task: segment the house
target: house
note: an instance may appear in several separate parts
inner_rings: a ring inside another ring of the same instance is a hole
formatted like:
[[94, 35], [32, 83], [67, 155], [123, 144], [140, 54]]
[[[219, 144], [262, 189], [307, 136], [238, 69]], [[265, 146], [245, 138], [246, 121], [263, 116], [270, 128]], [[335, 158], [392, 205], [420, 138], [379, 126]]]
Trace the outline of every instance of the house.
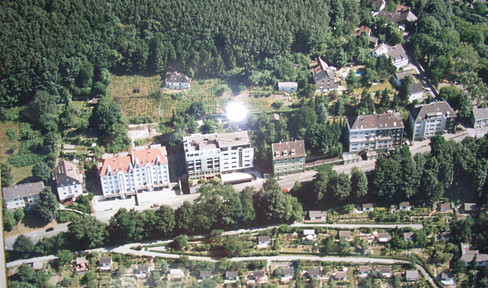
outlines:
[[168, 280], [171, 281], [171, 280], [184, 278], [184, 273], [183, 269], [170, 269], [167, 275]]
[[418, 17], [411, 11], [410, 7], [401, 5], [397, 5], [397, 8], [395, 12], [384, 11], [380, 11], [377, 15], [378, 18], [384, 18], [389, 20], [393, 22], [402, 27], [411, 27], [418, 19]]
[[270, 114], [270, 121], [273, 122], [278, 122], [280, 119], [280, 115], [277, 113], [274, 113]]
[[191, 78], [183, 74], [176, 71], [172, 72], [168, 71], [165, 76], [165, 87], [171, 89], [175, 89], [179, 90], [186, 89], [190, 89], [191, 87]]
[[341, 281], [346, 281], [347, 279], [347, 272], [343, 271], [337, 271], [336, 273], [335, 271], [334, 277], [336, 280]]
[[304, 229], [303, 233], [302, 242], [305, 243], [312, 243], [316, 241], [316, 237], [315, 230], [313, 229]]
[[353, 240], [352, 239], [352, 235], [353, 235], [351, 231], [346, 231], [343, 230], [339, 231], [338, 235], [339, 239]]
[[336, 80], [335, 75], [336, 68], [328, 65], [326, 62], [319, 57], [317, 57], [317, 60], [312, 64], [318, 65], [312, 69], [312, 72], [316, 87], [316, 92], [326, 92], [339, 89], [339, 85]]
[[412, 70], [406, 70], [408, 71], [403, 71], [397, 72], [392, 76], [391, 81], [393, 86], [397, 87], [397, 88], [402, 86], [403, 85], [403, 81], [405, 77], [413, 75], [412, 74]]
[[367, 152], [366, 153], [366, 160], [374, 160], [378, 158], [378, 153], [375, 151], [369, 151]]
[[423, 91], [424, 87], [423, 87], [422, 83], [418, 82], [414, 83], [409, 84], [409, 101], [412, 101], [420, 99], [423, 97]]
[[438, 235], [437, 236], [437, 240], [442, 241], [450, 241], [451, 236], [450, 232], [443, 232]]
[[136, 278], [143, 279], [147, 278], [147, 277], [151, 271], [152, 270], [151, 266], [147, 265], [139, 265], [135, 267], [134, 272]]
[[203, 177], [210, 178], [217, 176], [222, 176], [222, 174], [251, 170], [253, 166], [254, 150], [249, 135], [247, 131], [240, 131], [230, 133], [194, 134], [183, 138], [183, 144], [185, 155], [186, 167], [189, 179], [198, 180]]
[[362, 212], [371, 212], [375, 209], [374, 208], [372, 203], [364, 203], [366, 204], [362, 204]]
[[104, 198], [114, 198], [119, 197], [123, 199], [129, 196], [148, 191], [163, 191], [164, 188], [168, 188], [170, 183], [169, 170], [166, 147], [158, 145], [142, 146], [133, 148], [130, 153], [126, 152], [115, 154], [104, 154], [98, 165], [99, 171], [99, 175]]
[[357, 269], [357, 273], [358, 277], [368, 277], [371, 271], [371, 268], [368, 266], [361, 266]]
[[41, 270], [43, 267], [43, 262], [41, 261], [36, 261], [32, 263], [32, 266], [34, 270]]
[[259, 247], [267, 247], [271, 244], [271, 240], [270, 236], [258, 236], [257, 239], [257, 243]]
[[295, 271], [294, 270], [292, 267], [285, 267], [284, 269], [283, 267], [282, 273], [281, 282], [286, 283], [290, 282], [293, 279]]
[[441, 212], [450, 212], [452, 211], [451, 204], [449, 203], [442, 203], [438, 205], [438, 211]]
[[454, 277], [451, 274], [443, 272], [440, 276], [440, 280], [442, 284], [446, 286], [455, 285]]
[[412, 232], [406, 232], [404, 233], [403, 234], [403, 239], [406, 240], [411, 240], [409, 241], [413, 240], [414, 233]]
[[391, 278], [392, 276], [392, 268], [390, 267], [381, 267], [376, 269], [379, 275], [383, 278]]
[[247, 284], [264, 284], [268, 283], [268, 278], [265, 271], [253, 271], [249, 273], [247, 277]]
[[393, 65], [400, 69], [400, 68], [408, 65], [409, 61], [408, 57], [402, 45], [400, 44], [396, 44], [398, 45], [390, 46], [388, 50], [387, 55], [392, 61]]
[[406, 273], [406, 281], [418, 281], [419, 279], [419, 272], [416, 270], [407, 270]]
[[304, 140], [294, 140], [296, 141], [281, 142], [272, 144], [272, 157], [273, 173], [276, 177], [290, 174], [304, 172], [305, 170], [305, 163], [306, 157], [305, 144]]
[[225, 276], [225, 281], [237, 281], [238, 277], [238, 271], [226, 271]]
[[81, 272], [88, 271], [89, 267], [89, 263], [86, 257], [77, 257], [73, 262], [73, 271], [77, 272]]
[[199, 278], [201, 279], [212, 278], [212, 271], [200, 271], [199, 274]]
[[476, 259], [477, 261], [476, 266], [480, 266], [483, 267], [488, 265], [488, 254], [482, 253], [484, 254], [478, 254]]
[[398, 207], [398, 210], [403, 211], [410, 211], [411, 209], [411, 207], [410, 202], [404, 201], [406, 202], [401, 202]]
[[464, 203], [463, 208], [462, 206], [462, 211], [467, 214], [476, 212], [477, 210], [477, 204], [475, 203]]
[[69, 161], [62, 161], [55, 169], [55, 173], [57, 188], [58, 199], [62, 202], [66, 200], [76, 200], [79, 196], [83, 194], [83, 186], [84, 184], [83, 175], [75, 164]]
[[101, 257], [99, 261], [99, 269], [102, 271], [108, 271], [112, 270], [113, 265], [112, 258], [113, 257]]
[[387, 54], [389, 50], [389, 45], [383, 43], [373, 49], [371, 52], [371, 56], [374, 57], [378, 57], [382, 55], [387, 55]]
[[383, 150], [401, 146], [404, 128], [400, 115], [396, 113], [389, 112], [387, 113], [372, 115], [361, 115], [350, 118], [347, 119], [347, 145], [350, 153], [356, 153], [364, 151], [379, 150]]
[[462, 255], [460, 259], [466, 263], [467, 264], [471, 263], [474, 259], [476, 255], [477, 256], [479, 252], [478, 250], [473, 250], [467, 249], [469, 250], [462, 250]]
[[308, 271], [308, 276], [313, 279], [317, 279], [321, 278], [321, 272], [319, 267], [313, 267], [315, 268], [310, 268]]
[[409, 119], [411, 132], [414, 141], [421, 141], [436, 135], [442, 134], [445, 132], [454, 132], [454, 128], [456, 121], [456, 115], [454, 111], [446, 101], [439, 101], [427, 104], [417, 105], [413, 109], [409, 111]]
[[278, 90], [281, 91], [288, 93], [298, 92], [297, 91], [298, 87], [298, 83], [296, 82], [278, 82]]
[[40, 192], [44, 189], [44, 185], [42, 181], [38, 182], [22, 184], [3, 188], [3, 198], [5, 201], [7, 209], [11, 209], [24, 208], [29, 209], [33, 206], [37, 204], [39, 197]]
[[382, 243], [386, 243], [389, 242], [392, 238], [391, 234], [388, 232], [384, 233], [378, 233], [377, 237], [378, 241], [378, 242]]
[[473, 126], [473, 128], [482, 128], [488, 126], [488, 108], [473, 108], [473, 110], [471, 116], [471, 122]]
[[323, 221], [327, 220], [327, 211], [324, 211], [313, 210], [309, 211], [309, 219], [313, 221]]

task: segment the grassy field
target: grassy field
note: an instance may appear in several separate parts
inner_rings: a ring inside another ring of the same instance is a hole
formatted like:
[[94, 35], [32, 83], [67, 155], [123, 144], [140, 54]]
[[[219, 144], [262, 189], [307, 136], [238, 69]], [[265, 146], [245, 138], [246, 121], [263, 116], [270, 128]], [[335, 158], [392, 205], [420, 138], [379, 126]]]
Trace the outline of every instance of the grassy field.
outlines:
[[[17, 124], [8, 120], [7, 122], [0, 123], [0, 162], [7, 162], [8, 157], [13, 154], [19, 151], [21, 146], [21, 142], [17, 140], [10, 142], [6, 134], [7, 129], [12, 129], [16, 131], [19, 137], [19, 130]], [[10, 165], [12, 169], [13, 181], [13, 185], [24, 179], [32, 176], [32, 169], [33, 165], [18, 168]], [[16, 149], [11, 149], [16, 147]]]

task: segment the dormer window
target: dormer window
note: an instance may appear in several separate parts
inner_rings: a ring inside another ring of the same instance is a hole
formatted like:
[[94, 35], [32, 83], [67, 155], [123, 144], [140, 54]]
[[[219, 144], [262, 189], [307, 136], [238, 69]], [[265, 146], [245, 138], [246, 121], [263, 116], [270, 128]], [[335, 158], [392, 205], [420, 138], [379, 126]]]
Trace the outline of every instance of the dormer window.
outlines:
[[291, 155], [295, 155], [295, 149], [292, 149], [291, 151]]
[[287, 150], [286, 152], [285, 150], [283, 153], [283, 156], [287, 156], [288, 154]]
[[276, 157], [279, 157], [280, 156], [280, 152], [278, 151], [276, 151], [275, 154]]

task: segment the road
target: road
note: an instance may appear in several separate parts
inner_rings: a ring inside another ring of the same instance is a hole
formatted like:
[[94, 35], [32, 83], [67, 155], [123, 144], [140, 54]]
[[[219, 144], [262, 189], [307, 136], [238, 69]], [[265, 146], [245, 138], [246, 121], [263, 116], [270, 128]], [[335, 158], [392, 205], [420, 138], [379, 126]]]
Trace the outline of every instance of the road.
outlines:
[[417, 229], [415, 230], [423, 229], [423, 225], [421, 224], [327, 224], [299, 223], [295, 223], [290, 225], [292, 227], [324, 227], [340, 229], [342, 228], [345, 229], [349, 229], [370, 228], [387, 229], [404, 228], [408, 228]]
[[[35, 243], [40, 239], [44, 237], [49, 237], [54, 236], [61, 232], [65, 232], [68, 231], [68, 223], [62, 223], [55, 226], [54, 226], [52, 231], [46, 231], [44, 228], [26, 233], [24, 235], [28, 237]], [[5, 249], [7, 250], [11, 250], [17, 236], [12, 236], [8, 237], [5, 237]]]

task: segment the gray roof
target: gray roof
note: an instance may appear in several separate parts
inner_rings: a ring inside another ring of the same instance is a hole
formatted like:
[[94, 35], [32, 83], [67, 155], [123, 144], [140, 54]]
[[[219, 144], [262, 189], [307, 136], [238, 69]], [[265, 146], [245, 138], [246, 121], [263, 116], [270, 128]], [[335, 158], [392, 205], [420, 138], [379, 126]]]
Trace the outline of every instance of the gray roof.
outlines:
[[210, 271], [200, 271], [199, 275], [200, 275], [201, 278], [207, 277], [211, 277], [212, 276], [212, 272]]
[[189, 83], [191, 82], [191, 78], [181, 73], [175, 71], [173, 72], [167, 72], [165, 76], [165, 82], [176, 83]]
[[270, 241], [271, 237], [270, 239], [270, 236], [258, 236], [258, 238], [257, 238], [259, 243], [264, 242]]
[[361, 266], [358, 268], [358, 272], [361, 273], [366, 273], [371, 271], [371, 268], [368, 266]]
[[475, 203], [464, 203], [463, 208], [464, 211], [475, 211], [477, 208], [477, 204]]
[[390, 267], [381, 267], [377, 268], [377, 270], [378, 272], [383, 274], [384, 273], [392, 273], [392, 268]]
[[[293, 141], [283, 142], [277, 143], [273, 143], [272, 146], [272, 152], [273, 160], [285, 159], [297, 157], [304, 157], [306, 156], [304, 140], [297, 140]], [[276, 156], [276, 153], [279, 153], [279, 156]], [[291, 153], [294, 151], [294, 154]]]
[[389, 129], [404, 128], [403, 122], [399, 116], [395, 113], [382, 113], [384, 114], [368, 115], [361, 115], [351, 118], [347, 118], [348, 125], [350, 130], [358, 130], [385, 129]]
[[212, 134], [193, 134], [190, 136], [184, 137], [185, 148], [189, 151], [197, 151], [235, 146], [250, 146], [251, 144], [249, 135], [247, 131], [240, 131], [236, 132], [219, 134], [216, 133]]
[[412, 71], [410, 70], [406, 71], [404, 71], [398, 72], [394, 74], [395, 78], [400, 81], [404, 79], [407, 75], [408, 76], [412, 75]]
[[410, 206], [410, 202], [406, 201], [404, 202], [402, 202], [398, 205], [401, 207], [409, 207]]
[[37, 195], [43, 190], [44, 186], [43, 182], [33, 182], [35, 183], [30, 183], [15, 185], [16, 186], [7, 187], [3, 188], [3, 192], [4, 200], [6, 201]]
[[278, 82], [278, 86], [281, 87], [287, 87], [294, 88], [298, 87], [298, 83], [296, 82]]
[[238, 271], [226, 271], [225, 277], [228, 278], [237, 278], [238, 276]]
[[439, 102], [434, 102], [427, 104], [418, 105], [410, 111], [411, 115], [416, 122], [425, 121], [426, 117], [438, 115], [445, 115], [445, 117], [456, 117], [456, 113], [454, 111], [446, 101], [437, 101]]
[[423, 92], [423, 88], [424, 88], [422, 84], [423, 83], [417, 82], [416, 83], [412, 83], [409, 85], [410, 93], [411, 94], [413, 94]]
[[474, 108], [473, 111], [475, 121], [484, 119], [488, 119], [488, 108]]
[[316, 218], [327, 217], [327, 211], [322, 211], [313, 210], [309, 211], [309, 217], [312, 218]]
[[418, 280], [419, 278], [419, 272], [416, 270], [407, 270], [406, 272], [406, 276], [407, 280], [411, 279], [414, 280], [412, 279]]
[[312, 268], [311, 267], [308, 271], [308, 274], [311, 276], [319, 276], [321, 275], [320, 268], [316, 267]]
[[146, 265], [138, 265], [140, 266], [136, 266], [136, 268], [134, 270], [135, 273], [141, 273], [139, 272], [145, 273], [149, 273], [151, 270], [150, 266]]
[[347, 279], [347, 272], [341, 271], [337, 271], [335, 274], [335, 278], [338, 279]]
[[294, 275], [294, 269], [291, 267], [285, 267], [287, 268], [283, 268], [283, 275]]
[[362, 208], [365, 209], [369, 208], [373, 208], [373, 203], [364, 203], [366, 204], [362, 204]]
[[101, 257], [99, 262], [101, 266], [102, 265], [108, 265], [112, 263], [112, 258], [110, 257]]
[[407, 232], [403, 233], [403, 238], [405, 239], [409, 239], [413, 237], [414, 233], [412, 232]]
[[389, 47], [388, 52], [388, 56], [394, 59], [395, 60], [399, 59], [403, 59], [408, 58], [406, 53], [402, 45], [400, 44], [396, 44], [398, 45], [391, 46]]

